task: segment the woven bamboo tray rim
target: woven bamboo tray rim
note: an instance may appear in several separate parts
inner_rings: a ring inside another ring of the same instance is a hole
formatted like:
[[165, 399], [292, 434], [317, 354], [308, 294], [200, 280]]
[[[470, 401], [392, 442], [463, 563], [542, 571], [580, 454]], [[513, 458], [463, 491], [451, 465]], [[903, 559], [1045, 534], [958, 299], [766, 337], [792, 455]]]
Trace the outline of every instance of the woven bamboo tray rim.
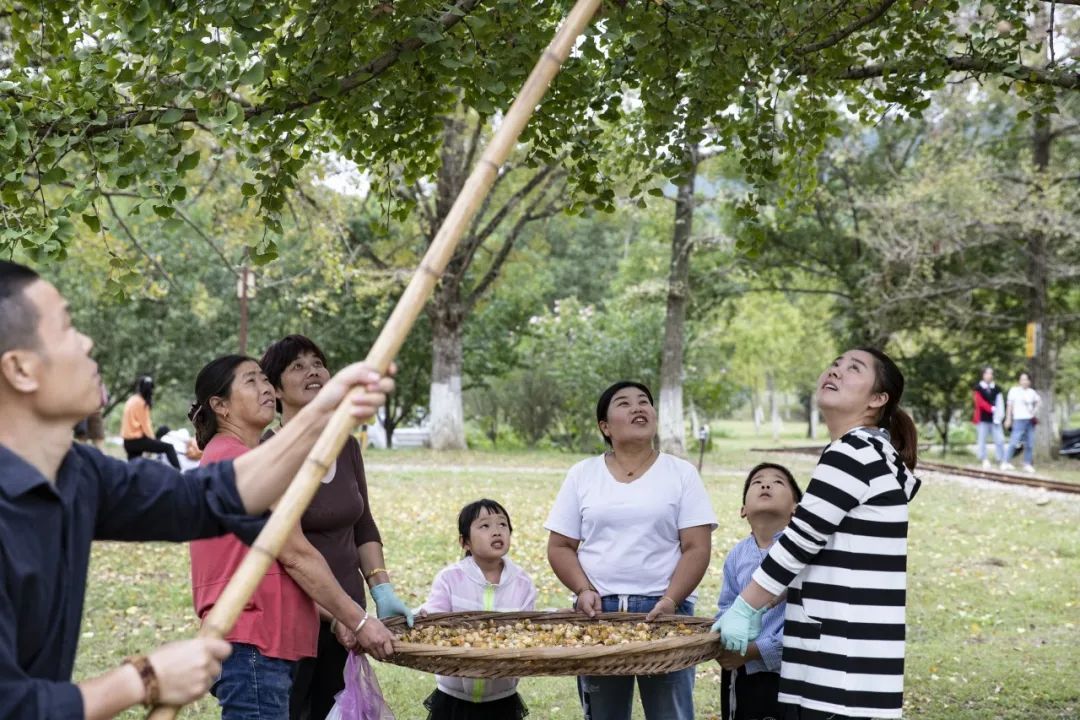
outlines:
[[[700, 627], [704, 631], [693, 634], [648, 641], [634, 641], [617, 645], [600, 645], [580, 647], [496, 648], [476, 648], [450, 647], [402, 641], [398, 637], [408, 629], [402, 616], [387, 620], [385, 624], [394, 636], [393, 644], [395, 652], [417, 658], [433, 657], [481, 662], [544, 660], [542, 661], [571, 661], [625, 658], [629, 660], [637, 656], [684, 651], [695, 656], [713, 650], [712, 658], [720, 654], [721, 647], [719, 635], [708, 631], [714, 621], [710, 618], [671, 614], [660, 616], [649, 624], [681, 624]], [[433, 625], [448, 627], [476, 626], [492, 621], [500, 625], [529, 621], [539, 624], [569, 623], [583, 625], [595, 625], [601, 622], [634, 624], [645, 621], [646, 613], [598, 613], [594, 619], [574, 611], [554, 612], [475, 612], [435, 613], [423, 618], [416, 618], [415, 626]]]

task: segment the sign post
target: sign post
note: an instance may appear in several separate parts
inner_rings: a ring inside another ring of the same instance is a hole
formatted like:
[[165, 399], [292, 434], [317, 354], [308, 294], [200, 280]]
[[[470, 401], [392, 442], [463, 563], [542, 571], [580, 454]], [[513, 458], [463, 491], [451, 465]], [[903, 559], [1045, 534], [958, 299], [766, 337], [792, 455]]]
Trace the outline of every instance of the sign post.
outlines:
[[1034, 357], [1038, 354], [1042, 340], [1041, 323], [1033, 322], [1028, 322], [1026, 328], [1026, 334], [1025, 357], [1029, 359]]

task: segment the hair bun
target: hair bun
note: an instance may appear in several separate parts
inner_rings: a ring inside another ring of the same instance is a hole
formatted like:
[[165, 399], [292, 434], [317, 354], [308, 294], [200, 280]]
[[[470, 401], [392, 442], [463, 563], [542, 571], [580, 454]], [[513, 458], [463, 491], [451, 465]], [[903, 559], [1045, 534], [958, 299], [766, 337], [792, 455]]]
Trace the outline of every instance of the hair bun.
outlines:
[[194, 423], [197, 417], [203, 408], [203, 406], [197, 402], [192, 402], [187, 416], [189, 420]]

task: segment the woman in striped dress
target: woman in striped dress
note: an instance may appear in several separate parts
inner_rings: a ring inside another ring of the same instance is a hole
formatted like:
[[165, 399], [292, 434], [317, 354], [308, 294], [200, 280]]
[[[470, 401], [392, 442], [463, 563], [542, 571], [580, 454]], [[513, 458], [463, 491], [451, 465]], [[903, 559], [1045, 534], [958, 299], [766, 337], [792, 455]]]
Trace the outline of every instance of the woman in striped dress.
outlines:
[[905, 628], [908, 503], [918, 490], [919, 480], [911, 473], [917, 462], [917, 433], [911, 418], [899, 408], [905, 378], [892, 360], [878, 349], [862, 348], [843, 353], [819, 378], [816, 398], [833, 440], [822, 455], [790, 525], [769, 552], [747, 587], [714, 626], [728, 649], [745, 652], [746, 644], [758, 635], [762, 613], [787, 591], [779, 700], [786, 705], [785, 720], [810, 720], [901, 717]]

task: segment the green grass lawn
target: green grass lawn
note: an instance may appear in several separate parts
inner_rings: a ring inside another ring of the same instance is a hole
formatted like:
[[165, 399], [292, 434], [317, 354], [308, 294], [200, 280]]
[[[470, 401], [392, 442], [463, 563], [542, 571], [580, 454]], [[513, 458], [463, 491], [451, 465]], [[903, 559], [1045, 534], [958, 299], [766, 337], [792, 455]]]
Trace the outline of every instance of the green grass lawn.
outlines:
[[[1002, 718], [1080, 718], [1080, 497], [1049, 495], [977, 487], [929, 476], [912, 507], [910, 539], [909, 622], [906, 717], [939, 720]], [[546, 566], [543, 522], [567, 468], [581, 456], [551, 452], [470, 452], [441, 454], [412, 450], [368, 452], [371, 500], [384, 537], [388, 564], [399, 593], [414, 606], [423, 601], [435, 572], [460, 556], [455, 537], [456, 515], [462, 504], [487, 495], [508, 507], [515, 527], [511, 556], [530, 572], [540, 591], [539, 608], [566, 608], [569, 596]], [[84, 678], [117, 664], [124, 655], [147, 650], [166, 640], [190, 636], [197, 628], [191, 608], [187, 549], [181, 545], [99, 543], [95, 548], [76, 675]], [[747, 468], [767, 457], [748, 448], [774, 443], [739, 432], [739, 439], [720, 439], [706, 456], [703, 475], [721, 524], [714, 536], [713, 562], [699, 591], [698, 615], [713, 615], [719, 587], [723, 556], [748, 530], [738, 513], [741, 484]], [[522, 694], [537, 720], [580, 718], [572, 678], [527, 678], [521, 684]], [[431, 676], [389, 665], [377, 665], [384, 692], [400, 720], [423, 718], [421, 700], [434, 688]], [[719, 714], [719, 671], [715, 664], [698, 668], [696, 698], [698, 718]], [[790, 465], [804, 487], [814, 460], [808, 456], [781, 455], [767, 458]], [[184, 718], [218, 717], [212, 698], [186, 709]], [[799, 428], [790, 426], [782, 441], [798, 445]]]

